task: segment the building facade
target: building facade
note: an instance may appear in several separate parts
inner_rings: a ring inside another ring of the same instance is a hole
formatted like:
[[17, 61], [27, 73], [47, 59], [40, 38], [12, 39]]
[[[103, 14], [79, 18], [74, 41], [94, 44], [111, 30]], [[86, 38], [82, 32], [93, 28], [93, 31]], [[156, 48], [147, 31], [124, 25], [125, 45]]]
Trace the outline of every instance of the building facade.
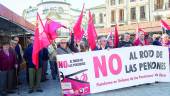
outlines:
[[[38, 4], [36, 5], [38, 6], [33, 7], [29, 7], [29, 8], [24, 10], [23, 12], [23, 16], [25, 19], [33, 24], [35, 24], [36, 20], [36, 16], [37, 12], [39, 13], [44, 24], [46, 21], [46, 19], [47, 17], [55, 21], [60, 22], [64, 25], [71, 29], [77, 19], [80, 14], [81, 10], [79, 10], [71, 8], [71, 4], [67, 2], [65, 1], [67, 0], [43, 0]], [[59, 34], [65, 35], [69, 35], [69, 31], [71, 30], [65, 29], [64, 28], [59, 30]]]
[[[140, 25], [144, 28], [148, 28], [155, 27], [152, 25], [158, 25], [158, 24], [153, 22], [159, 22], [160, 19], [170, 19], [170, 0], [105, 0], [105, 4], [102, 4], [91, 8], [86, 10], [85, 15], [86, 15], [83, 19], [83, 25], [85, 29], [87, 28], [88, 16], [88, 11], [90, 10], [94, 18], [94, 20], [95, 26], [99, 35], [105, 35], [109, 33], [105, 31], [102, 30], [104, 29], [111, 28], [118, 24], [120, 28], [122, 33], [127, 32], [130, 30], [130, 32], [134, 32], [136, 30], [134, 26], [139, 25]], [[80, 14], [81, 10], [79, 10], [71, 8], [71, 4], [67, 2], [65, 1], [67, 0], [43, 0], [35, 7], [31, 7], [25, 10], [24, 9], [23, 16], [24, 18], [34, 24], [35, 24], [36, 14], [38, 11], [41, 16], [44, 22], [45, 22], [47, 16], [48, 17], [52, 18], [52, 19], [62, 23], [67, 26], [71, 29]], [[64, 29], [60, 31], [69, 31]], [[133, 24], [133, 28], [131, 27]], [[150, 30], [152, 29], [147, 29]]]
[[[105, 26], [106, 22], [106, 5], [104, 4], [102, 4], [91, 8], [90, 9], [88, 9], [86, 13], [88, 13], [89, 10], [90, 10], [92, 14], [94, 21], [93, 19], [96, 28], [103, 28], [107, 26]], [[86, 15], [88, 16], [88, 14]]]
[[148, 22], [153, 21], [159, 21], [161, 19], [166, 19], [170, 18], [170, 13], [169, 15], [170, 9], [170, 0], [105, 0], [106, 8], [106, 12], [107, 24], [106, 22], [107, 27], [111, 27], [115, 25], [115, 24], [124, 25], [136, 23]]
[[150, 2], [151, 6], [150, 10], [151, 8], [151, 20], [156, 21], [160, 20], [161, 19], [170, 19], [170, 0], [151, 0]]

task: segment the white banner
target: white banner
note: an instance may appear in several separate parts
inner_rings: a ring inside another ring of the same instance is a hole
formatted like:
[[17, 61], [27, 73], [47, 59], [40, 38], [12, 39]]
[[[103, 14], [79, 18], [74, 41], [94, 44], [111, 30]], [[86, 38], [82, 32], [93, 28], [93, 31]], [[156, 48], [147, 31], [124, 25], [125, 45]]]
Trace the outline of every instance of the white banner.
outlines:
[[[66, 89], [62, 88], [65, 90], [68, 90], [74, 94], [83, 94], [96, 93], [111, 90], [116, 89], [133, 86], [143, 84], [149, 83], [153, 83], [157, 81], [162, 82], [170, 82], [169, 59], [169, 52], [167, 47], [157, 46], [139, 46], [137, 47], [132, 47], [120, 48], [109, 50], [94, 51], [90, 52], [71, 54], [61, 55], [57, 56], [59, 69], [62, 81], [62, 85], [67, 87]], [[69, 87], [66, 85], [70, 85]]]

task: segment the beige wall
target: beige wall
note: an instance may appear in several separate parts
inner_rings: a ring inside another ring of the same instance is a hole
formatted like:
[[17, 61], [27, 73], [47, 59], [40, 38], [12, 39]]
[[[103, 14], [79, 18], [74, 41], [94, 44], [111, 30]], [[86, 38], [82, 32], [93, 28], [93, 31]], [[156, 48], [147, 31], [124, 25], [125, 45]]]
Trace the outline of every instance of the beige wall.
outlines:
[[[155, 6], [153, 5], [155, 4], [154, 1], [156, 0], [151, 0], [151, 4], [150, 2], [151, 6], [151, 17], [152, 21], [155, 21], [155, 17], [157, 16], [161, 16], [162, 19], [166, 19], [170, 17], [170, 8], [168, 8], [168, 3], [170, 3], [170, 2], [167, 2], [170, 0], [163, 0], [163, 9], [158, 10], [154, 10]], [[169, 7], [170, 7], [170, 6], [169, 5]]]
[[[116, 23], [121, 24], [130, 24], [134, 22], [132, 22], [130, 17], [131, 17], [130, 11], [132, 7], [135, 7], [136, 9], [136, 18], [135, 22], [144, 22], [149, 21], [150, 18], [148, 17], [150, 16], [149, 13], [149, 0], [145, 0], [141, 1], [142, 0], [136, 0], [136, 2], [130, 2], [130, 0], [124, 0], [123, 4], [119, 4], [118, 1], [119, 0], [116, 0], [116, 4], [115, 5], [111, 5], [110, 2], [110, 0], [106, 0], [105, 2], [106, 4], [106, 11], [107, 15], [106, 13], [107, 19], [107, 27], [110, 27], [111, 25], [116, 25], [115, 24]], [[145, 13], [146, 19], [144, 20], [140, 20], [140, 6], [145, 6]], [[120, 22], [119, 21], [119, 11], [120, 9], [124, 9], [124, 23]], [[115, 23], [114, 23], [112, 24], [111, 23], [111, 10], [115, 10], [116, 14], [116, 19]]]
[[[124, 4], [118, 4], [118, 1], [120, 0], [115, 0], [116, 2], [116, 4], [115, 5], [111, 5], [110, 2], [112, 0], [105, 0], [106, 6], [106, 13], [107, 27], [111, 27], [111, 25], [115, 25], [116, 24], [111, 24], [111, 10], [115, 10], [116, 14], [116, 19], [115, 23], [122, 24], [128, 24], [144, 22], [155, 21], [155, 16], [156, 16], [160, 15], [162, 19], [165, 19], [170, 18], [170, 8], [168, 8], [168, 1], [170, 0], [163, 0], [164, 2], [163, 9], [161, 10], [155, 10], [155, 5], [154, 5], [155, 0], [137, 0], [134, 2], [130, 2], [130, 0], [124, 0]], [[122, 9], [120, 8], [124, 9], [125, 13], [124, 11], [125, 16], [124, 17], [124, 22], [126, 23], [122, 23], [118, 21], [119, 17], [119, 9]], [[130, 11], [132, 7], [135, 7], [136, 9], [136, 20], [134, 21], [131, 20], [131, 13]], [[140, 8], [141, 6], [145, 6], [145, 13], [146, 19], [140, 19]]]
[[[106, 27], [106, 8], [104, 7], [100, 7], [102, 8], [97, 8], [91, 9], [89, 10], [93, 13], [91, 14], [95, 14], [95, 19], [96, 23], [95, 24], [96, 28], [99, 28], [104, 27], [102, 28]], [[103, 23], [100, 23], [100, 16], [98, 15], [102, 14], [103, 16]], [[87, 11], [87, 13], [88, 13], [88, 12]]]

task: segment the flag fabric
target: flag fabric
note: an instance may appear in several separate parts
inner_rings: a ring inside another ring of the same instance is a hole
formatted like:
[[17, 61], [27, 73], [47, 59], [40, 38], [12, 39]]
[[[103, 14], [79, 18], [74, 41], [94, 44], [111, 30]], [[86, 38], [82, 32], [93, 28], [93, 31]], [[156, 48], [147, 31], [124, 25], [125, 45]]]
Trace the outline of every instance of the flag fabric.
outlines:
[[114, 29], [114, 48], [117, 48], [118, 47], [119, 39], [118, 30], [117, 26], [118, 28], [117, 23]]
[[39, 34], [40, 44], [40, 49], [45, 48], [51, 44], [52, 44], [52, 42], [49, 37], [47, 33], [46, 35], [45, 28], [45, 27], [39, 14], [38, 15], [39, 20], [38, 18], [39, 27], [38, 25], [39, 30]]
[[41, 49], [40, 48], [41, 44], [40, 46], [39, 32], [39, 19], [40, 19], [38, 15], [38, 14], [37, 12], [36, 22], [36, 26], [34, 38], [33, 49], [32, 57], [33, 63], [34, 64], [36, 69], [38, 69], [39, 63], [39, 53]]
[[76, 42], [80, 42], [83, 36], [84, 32], [83, 28], [80, 26], [82, 26], [82, 22], [84, 10], [84, 4], [80, 15], [78, 19], [73, 28], [75, 38]]
[[45, 24], [45, 30], [47, 37], [48, 35], [49, 40], [53, 41], [54, 40], [57, 38], [58, 34], [57, 33], [58, 29], [62, 27], [65, 28], [67, 27], [61, 24], [62, 23], [56, 22], [54, 21], [49, 19], [48, 17], [47, 20]]
[[170, 27], [164, 20], [160, 20], [162, 29], [163, 29], [163, 32], [168, 33], [166, 34], [170, 35]]
[[45, 31], [45, 26], [44, 26], [39, 14], [37, 12], [36, 21], [36, 26], [34, 38], [33, 48], [33, 52], [32, 56], [33, 64], [34, 64], [36, 69], [38, 69], [39, 65], [39, 53], [42, 49], [47, 47], [47, 46], [51, 44], [51, 41], [50, 43], [49, 39], [44, 31]]
[[92, 51], [93, 50], [96, 48], [96, 41], [97, 35], [95, 27], [93, 22], [93, 18], [90, 11], [89, 12], [89, 19], [88, 24], [87, 33], [88, 43]]

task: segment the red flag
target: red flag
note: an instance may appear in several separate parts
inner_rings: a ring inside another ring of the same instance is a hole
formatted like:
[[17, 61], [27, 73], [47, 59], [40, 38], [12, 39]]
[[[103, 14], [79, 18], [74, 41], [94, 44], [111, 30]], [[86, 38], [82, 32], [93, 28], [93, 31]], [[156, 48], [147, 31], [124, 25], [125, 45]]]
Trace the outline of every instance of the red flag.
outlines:
[[38, 25], [39, 31], [40, 36], [39, 34], [40, 43], [40, 47], [41, 49], [46, 47], [51, 44], [52, 44], [52, 42], [49, 37], [48, 34], [46, 34], [44, 25], [41, 18], [39, 14], [38, 15], [38, 19], [39, 17], [38, 22], [41, 24]]
[[37, 12], [36, 22], [36, 26], [34, 39], [33, 50], [32, 56], [33, 64], [35, 65], [36, 69], [38, 69], [39, 61], [39, 51], [41, 50], [40, 45], [39, 32], [39, 26], [38, 28], [39, 24], [38, 21], [39, 23], [39, 17]]
[[114, 32], [114, 47], [117, 48], [118, 46], [119, 41], [119, 37], [118, 33], [117, 24], [116, 24]]
[[161, 27], [165, 29], [166, 30], [170, 30], [170, 28], [168, 24], [166, 24], [168, 23], [163, 20], [160, 20], [161, 24]]
[[36, 27], [35, 34], [34, 39], [35, 37], [33, 47], [33, 52], [32, 56], [33, 64], [35, 64], [36, 69], [38, 69], [39, 63], [39, 54], [40, 50], [46, 47], [51, 44], [45, 32], [44, 31], [45, 28], [41, 19], [38, 13], [37, 12], [36, 23]]
[[163, 32], [164, 32], [169, 35], [170, 35], [170, 27], [167, 22], [166, 22], [163, 20], [159, 21], [161, 22], [161, 26], [163, 30]]
[[83, 28], [81, 28], [83, 16], [84, 8], [84, 4], [80, 15], [78, 19], [73, 28], [75, 38], [76, 42], [80, 42], [82, 38], [84, 33]]
[[88, 42], [91, 49], [92, 50], [94, 50], [96, 47], [96, 41], [97, 35], [95, 27], [93, 22], [93, 18], [90, 11], [89, 12], [89, 18], [87, 31], [88, 37]]
[[58, 22], [52, 21], [54, 20], [47, 19], [45, 26], [45, 30], [46, 34], [48, 37], [48, 39], [52, 41], [56, 39], [58, 35], [57, 33], [58, 29], [62, 27], [65, 28], [67, 28], [65, 26]]

